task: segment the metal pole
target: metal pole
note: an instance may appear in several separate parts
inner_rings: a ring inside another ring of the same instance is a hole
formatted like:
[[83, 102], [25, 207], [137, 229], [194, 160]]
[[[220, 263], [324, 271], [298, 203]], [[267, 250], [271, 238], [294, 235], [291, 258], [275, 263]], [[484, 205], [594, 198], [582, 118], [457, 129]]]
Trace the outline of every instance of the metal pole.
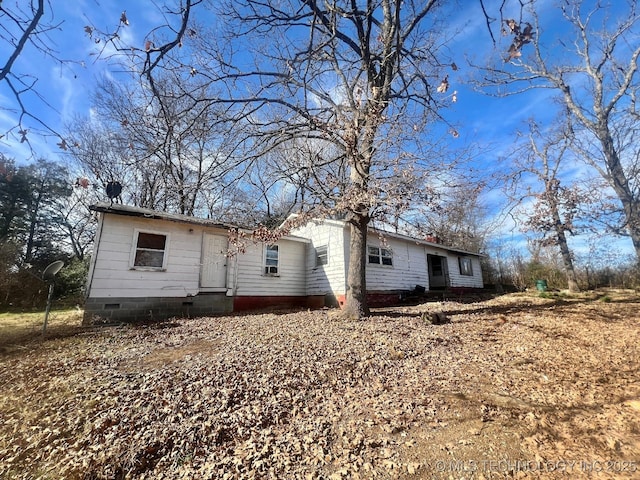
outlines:
[[44, 320], [43, 329], [43, 334], [45, 334], [47, 326], [48, 318], [50, 310], [51, 302], [53, 294], [54, 289], [54, 285], [53, 282], [49, 284], [49, 289], [47, 302]]

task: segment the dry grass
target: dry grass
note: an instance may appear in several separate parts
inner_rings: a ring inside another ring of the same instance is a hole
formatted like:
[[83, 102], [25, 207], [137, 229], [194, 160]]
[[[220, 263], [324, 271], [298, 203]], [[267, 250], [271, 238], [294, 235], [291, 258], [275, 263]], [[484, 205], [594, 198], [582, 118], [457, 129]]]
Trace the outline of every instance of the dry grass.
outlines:
[[42, 334], [45, 312], [39, 312], [22, 313], [10, 312], [0, 313], [0, 353], [5, 353], [24, 348], [28, 344], [41, 341], [45, 338], [51, 338], [73, 334], [78, 332], [82, 321], [83, 310], [75, 308], [63, 310], [52, 310], [48, 318], [46, 335]]
[[[361, 322], [333, 320], [324, 312], [273, 313], [175, 321], [164, 328], [144, 327], [107, 328], [26, 341], [0, 357], [0, 479], [52, 478], [86, 479], [277, 478], [481, 479], [486, 478], [638, 478], [640, 451], [640, 299], [633, 291], [609, 291], [576, 295], [549, 293], [545, 295], [516, 294], [472, 303], [444, 302], [377, 310], [371, 318]], [[438, 326], [427, 324], [424, 313], [442, 310], [453, 322]], [[588, 473], [588, 466], [601, 471]]]

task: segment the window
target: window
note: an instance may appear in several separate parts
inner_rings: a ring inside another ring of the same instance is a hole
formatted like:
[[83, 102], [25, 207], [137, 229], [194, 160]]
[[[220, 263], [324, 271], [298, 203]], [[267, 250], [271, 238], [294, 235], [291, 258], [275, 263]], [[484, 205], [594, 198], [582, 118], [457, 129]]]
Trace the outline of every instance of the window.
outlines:
[[432, 274], [433, 276], [437, 276], [439, 277], [444, 275], [443, 265], [442, 261], [443, 263], [444, 258], [439, 256], [430, 256], [431, 260]]
[[133, 268], [149, 269], [156, 270], [161, 270], [165, 268], [166, 258], [166, 252], [168, 244], [168, 235], [136, 231], [135, 252], [133, 262]]
[[375, 264], [393, 266], [392, 258], [392, 254], [390, 250], [384, 248], [369, 246], [368, 249], [368, 264]]
[[328, 263], [328, 247], [327, 245], [323, 245], [316, 248], [315, 253], [316, 251], [316, 267], [329, 264]]
[[278, 245], [267, 245], [265, 252], [265, 258], [264, 275], [278, 275], [279, 251]]
[[459, 257], [459, 262], [460, 274], [462, 275], [471, 276], [473, 275], [471, 258], [465, 257]]

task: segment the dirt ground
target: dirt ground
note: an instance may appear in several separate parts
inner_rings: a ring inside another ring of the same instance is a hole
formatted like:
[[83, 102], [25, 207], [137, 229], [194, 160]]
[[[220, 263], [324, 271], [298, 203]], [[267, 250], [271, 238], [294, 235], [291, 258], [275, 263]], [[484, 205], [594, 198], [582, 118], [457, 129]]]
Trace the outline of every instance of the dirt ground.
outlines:
[[[357, 479], [640, 478], [640, 295], [631, 291], [610, 291], [571, 295], [514, 294], [471, 302], [448, 301], [376, 310], [371, 318], [360, 322], [338, 320], [332, 311], [310, 311], [178, 320], [152, 326], [66, 329], [45, 339], [21, 339], [21, 344], [0, 341], [0, 479], [215, 479], [222, 478]], [[427, 321], [435, 311], [443, 311], [452, 323], [434, 326]]]

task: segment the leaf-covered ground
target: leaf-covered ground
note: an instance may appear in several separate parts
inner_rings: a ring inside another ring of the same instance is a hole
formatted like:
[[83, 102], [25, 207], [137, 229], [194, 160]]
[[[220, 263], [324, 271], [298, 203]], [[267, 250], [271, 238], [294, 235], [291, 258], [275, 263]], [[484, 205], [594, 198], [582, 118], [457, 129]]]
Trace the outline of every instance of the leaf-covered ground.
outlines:
[[[0, 355], [0, 478], [17, 479], [46, 478], [84, 479], [387, 478], [638, 478], [640, 474], [640, 298], [632, 292], [620, 292], [603, 297], [592, 294], [559, 298], [513, 295], [472, 303], [442, 302], [380, 310], [371, 318], [360, 322], [337, 320], [331, 311], [278, 313], [181, 320], [154, 326], [89, 329], [4, 350]], [[427, 323], [423, 312], [443, 310], [453, 323], [438, 326]]]

